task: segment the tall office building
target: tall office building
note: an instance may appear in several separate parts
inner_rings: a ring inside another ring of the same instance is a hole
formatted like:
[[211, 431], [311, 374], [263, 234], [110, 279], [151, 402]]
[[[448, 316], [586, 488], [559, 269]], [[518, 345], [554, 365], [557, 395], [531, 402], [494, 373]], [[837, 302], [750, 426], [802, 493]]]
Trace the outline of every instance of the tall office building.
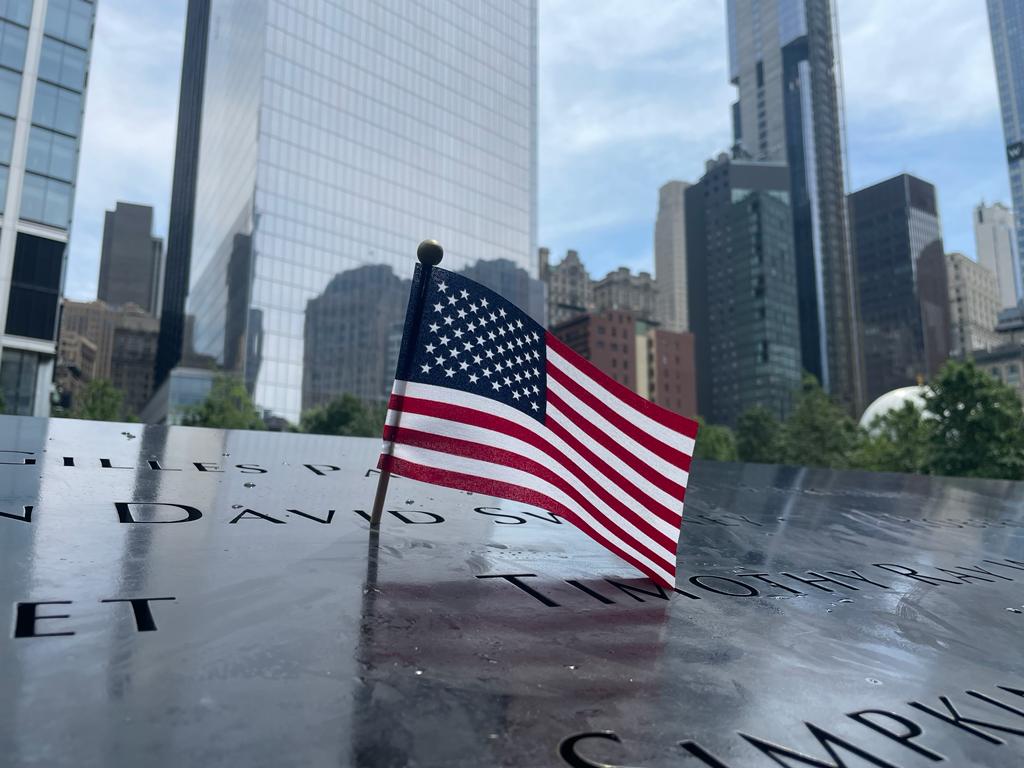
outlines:
[[189, 283], [197, 172], [211, 0], [188, 0], [178, 109], [176, 141], [160, 319], [160, 327], [154, 375], [156, 386], [162, 384], [172, 369], [181, 362], [186, 333], [185, 307]]
[[[194, 317], [193, 351], [211, 356], [244, 379], [261, 409], [296, 422], [301, 412], [305, 355], [318, 353], [304, 342], [308, 301], [322, 294], [335, 276], [362, 265], [383, 264], [404, 280], [412, 274], [418, 241], [433, 236], [445, 247], [444, 267], [459, 271], [480, 260], [507, 259], [535, 278], [537, 20], [535, 0], [467, 4], [444, 0], [426, 6], [316, 0], [213, 0], [210, 9], [194, 198], [188, 314]], [[339, 350], [343, 364], [356, 364], [357, 351]]]
[[658, 292], [658, 317], [664, 328], [674, 331], [686, 331], [688, 327], [688, 315], [686, 273], [685, 191], [689, 184], [681, 181], [669, 181], [659, 189], [659, 204], [655, 226], [654, 245], [655, 274]]
[[0, 221], [0, 385], [9, 413], [47, 415], [55, 361], [58, 312], [63, 286], [64, 263], [70, 226], [95, 6], [86, 0], [10, 0], [0, 4]]
[[153, 209], [149, 206], [117, 202], [115, 210], [106, 212], [104, 226], [97, 297], [108, 304], [117, 307], [134, 304], [154, 316], [158, 316], [161, 296], [163, 265], [163, 241], [152, 235]]
[[1024, 300], [1024, 4], [1019, 0], [987, 0], [993, 52], [1001, 108], [1012, 199], [1016, 222], [1016, 243], [1017, 259], [1015, 279], [1018, 298]]
[[863, 330], [866, 394], [869, 401], [895, 388], [912, 385], [920, 378], [933, 375], [926, 362], [923, 318], [918, 289], [918, 261], [927, 254], [944, 253], [935, 189], [932, 184], [907, 174], [900, 175], [849, 194], [850, 227], [857, 275], [860, 316]]
[[1000, 316], [1000, 306], [995, 277], [992, 272], [963, 254], [954, 252], [946, 255], [952, 335], [951, 354], [963, 357], [975, 351], [999, 346], [1004, 341], [996, 331]]
[[862, 363], [852, 261], [849, 248], [844, 187], [844, 139], [838, 42], [831, 0], [728, 0], [727, 11], [730, 80], [738, 88], [738, 100], [733, 106], [734, 140], [738, 156], [788, 164], [798, 287], [803, 367], [818, 377], [826, 389], [854, 410], [863, 405]]
[[800, 327], [797, 305], [797, 283], [789, 199], [790, 173], [784, 164], [734, 160], [723, 154], [707, 164], [707, 171], [699, 182], [686, 190], [687, 274], [690, 327], [696, 343], [697, 407], [708, 422], [731, 425], [749, 408], [761, 404], [783, 419], [789, 412], [794, 394], [801, 384]]
[[[134, 303], [113, 307], [102, 300], [83, 302], [65, 300], [62, 307], [56, 381], [58, 396], [65, 407], [74, 404], [74, 395], [80, 384], [92, 379], [107, 379], [123, 396], [124, 416], [138, 416], [153, 392], [153, 377], [159, 322], [153, 315]], [[87, 369], [81, 361], [83, 353], [92, 358]], [[89, 377], [75, 382], [75, 369]], [[83, 346], [78, 340], [84, 340], [91, 349]]]
[[1016, 235], [1012, 210], [1000, 203], [988, 206], [983, 203], [974, 208], [974, 233], [978, 263], [991, 271], [996, 277], [999, 299], [1002, 307], [1011, 307], [1016, 305], [1018, 298], [1024, 296], [1018, 283], [1019, 277], [1017, 256]]
[[394, 332], [401, 333], [411, 281], [398, 278], [389, 266], [374, 264], [354, 268], [335, 276], [320, 295], [309, 300], [306, 310], [304, 340], [306, 346], [302, 387], [302, 411], [325, 404], [339, 392], [347, 392], [365, 400], [382, 401], [388, 398], [396, 371], [388, 353], [389, 339]]

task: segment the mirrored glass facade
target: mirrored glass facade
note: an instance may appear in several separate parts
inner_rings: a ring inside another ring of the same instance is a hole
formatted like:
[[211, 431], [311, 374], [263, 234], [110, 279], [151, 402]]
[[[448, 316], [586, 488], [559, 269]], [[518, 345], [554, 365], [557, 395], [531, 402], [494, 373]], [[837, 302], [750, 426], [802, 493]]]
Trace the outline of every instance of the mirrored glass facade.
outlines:
[[[9, 411], [36, 415], [48, 415], [67, 240], [70, 229], [95, 8], [91, 0], [0, 0], [0, 212], [3, 216], [0, 233], [0, 341], [3, 351], [0, 374]], [[18, 375], [6, 372], [7, 365], [18, 365]], [[29, 365], [26, 356], [35, 356]]]
[[1006, 146], [1006, 152], [1016, 225], [1018, 263], [1015, 276], [1018, 299], [1024, 300], [1024, 3], [1019, 0], [987, 0], [994, 58]]
[[736, 157], [786, 163], [789, 167], [793, 234], [798, 287], [802, 367], [819, 379], [825, 389], [857, 414], [864, 406], [862, 353], [858, 328], [855, 276], [850, 251], [845, 195], [843, 119], [837, 32], [832, 0], [727, 0], [727, 29], [731, 82], [738, 90], [732, 113]]
[[[543, 314], [543, 296], [534, 261], [536, 217], [536, 0], [380, 3], [360, 0], [215, 0], [211, 7], [196, 196], [188, 314], [194, 319], [190, 351], [210, 357], [245, 379], [259, 407], [295, 422], [303, 411], [346, 391], [368, 400], [384, 398], [390, 384], [391, 338], [401, 322], [418, 242], [431, 237], [443, 243], [447, 269], [469, 269], [522, 291], [510, 299]], [[497, 262], [493, 268], [480, 268], [477, 262]]]

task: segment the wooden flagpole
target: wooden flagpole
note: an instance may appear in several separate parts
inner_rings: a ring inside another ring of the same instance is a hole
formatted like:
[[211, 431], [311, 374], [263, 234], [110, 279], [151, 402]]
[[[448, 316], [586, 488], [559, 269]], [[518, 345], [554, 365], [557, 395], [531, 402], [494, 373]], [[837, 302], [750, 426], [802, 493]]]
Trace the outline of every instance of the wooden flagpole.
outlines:
[[[433, 267], [440, 263], [444, 252], [440, 244], [435, 240], [425, 240], [417, 247], [417, 257], [421, 265], [419, 284], [414, 286], [408, 313], [410, 319], [406, 328], [399, 357], [400, 363], [396, 372], [396, 379], [407, 380], [414, 349], [406, 347], [416, 343], [424, 309], [424, 301], [428, 288]], [[391, 474], [389, 470], [383, 469], [380, 473], [371, 514], [370, 525], [371, 533], [379, 528], [387, 489]]]

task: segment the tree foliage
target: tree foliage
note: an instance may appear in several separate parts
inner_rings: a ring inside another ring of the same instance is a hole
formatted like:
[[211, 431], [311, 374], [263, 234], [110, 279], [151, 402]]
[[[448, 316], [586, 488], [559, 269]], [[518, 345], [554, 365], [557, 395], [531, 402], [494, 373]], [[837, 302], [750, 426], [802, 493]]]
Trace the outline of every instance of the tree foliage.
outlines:
[[74, 398], [71, 414], [72, 418], [101, 421], [119, 421], [124, 420], [123, 403], [123, 395], [121, 391], [114, 387], [110, 381], [103, 379], [96, 379], [88, 383]]
[[785, 462], [797, 465], [842, 468], [850, 466], [853, 452], [857, 445], [859, 435], [857, 426], [841, 407], [832, 401], [822, 389], [816, 378], [809, 374], [805, 374], [796, 401], [795, 406], [782, 431], [782, 454]]
[[[977, 368], [973, 362], [949, 361], [926, 387], [924, 409], [910, 402], [877, 418], [867, 429], [861, 429], [822, 389], [815, 378], [806, 374], [790, 417], [781, 425], [764, 408], [752, 408], [738, 419], [735, 450], [741, 460], [748, 461], [940, 475], [1024, 480], [1024, 408], [1015, 390]], [[707, 458], [732, 458], [728, 446], [732, 433], [713, 425], [702, 428], [697, 444], [697, 455]]]
[[386, 406], [382, 404], [366, 403], [350, 394], [344, 394], [322, 405], [303, 412], [300, 422], [300, 431], [308, 433], [331, 435], [377, 437], [381, 435], [386, 413]]
[[889, 471], [909, 473], [925, 473], [929, 471], [928, 448], [932, 426], [929, 420], [913, 402], [905, 402], [902, 407], [877, 417], [863, 434], [853, 455], [852, 467], [875, 471]]
[[229, 429], [238, 429], [261, 430], [265, 429], [265, 424], [242, 381], [229, 375], [220, 375], [215, 378], [210, 391], [205, 399], [199, 404], [188, 409], [185, 413], [182, 423], [188, 426], [198, 426]]
[[782, 451], [782, 442], [781, 425], [775, 415], [765, 407], [758, 405], [748, 410], [738, 419], [736, 431], [736, 447], [739, 460], [749, 462], [769, 463], [777, 461]]
[[928, 445], [929, 470], [935, 474], [1024, 480], [1024, 413], [1019, 399], [1013, 389], [978, 369], [972, 361], [962, 362], [950, 361], [931, 384], [925, 398], [926, 410], [935, 417]]
[[732, 430], [725, 426], [717, 425], [707, 425], [699, 416], [698, 421], [700, 426], [694, 452], [694, 457], [700, 459], [709, 459], [723, 461], [737, 461], [736, 441]]

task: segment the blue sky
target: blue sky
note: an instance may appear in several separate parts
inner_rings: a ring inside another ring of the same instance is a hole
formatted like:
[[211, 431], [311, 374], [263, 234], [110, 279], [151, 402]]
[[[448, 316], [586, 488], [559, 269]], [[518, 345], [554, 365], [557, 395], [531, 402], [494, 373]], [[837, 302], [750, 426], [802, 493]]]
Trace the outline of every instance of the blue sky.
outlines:
[[[734, 96], [726, 74], [725, 12], [722, 0], [540, 0], [539, 239], [558, 258], [569, 248], [577, 249], [593, 274], [599, 276], [621, 264], [651, 270], [653, 229], [658, 187], [669, 179], [697, 180], [706, 160], [730, 144], [729, 108]], [[849, 176], [853, 190], [906, 170], [937, 185], [946, 247], [974, 256], [971, 209], [980, 200], [1009, 202], [1007, 174], [984, 0], [937, 3], [932, 0], [838, 0], [844, 74]], [[154, 205], [157, 235], [166, 235], [185, 1], [105, 0], [99, 4], [71, 244], [66, 293], [73, 298], [94, 297], [104, 211], [120, 200]]]

